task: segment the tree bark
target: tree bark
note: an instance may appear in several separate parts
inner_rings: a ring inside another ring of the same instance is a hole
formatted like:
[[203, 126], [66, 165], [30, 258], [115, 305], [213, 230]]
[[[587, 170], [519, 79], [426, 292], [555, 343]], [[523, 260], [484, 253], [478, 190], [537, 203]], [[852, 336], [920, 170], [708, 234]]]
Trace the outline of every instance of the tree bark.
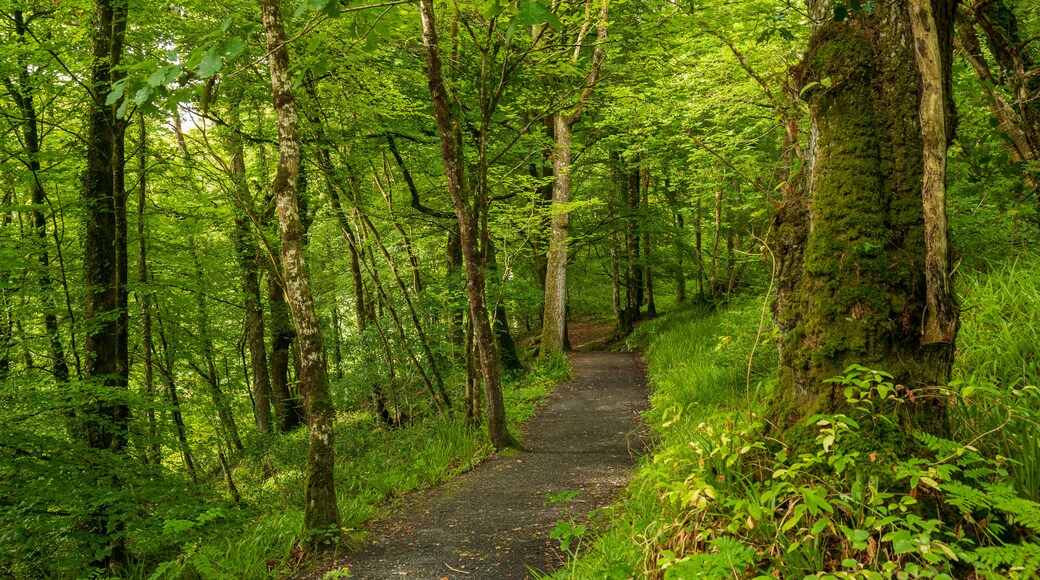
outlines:
[[[936, 8], [942, 9], [943, 0], [909, 0], [908, 12], [914, 43], [918, 75], [919, 107], [922, 147], [922, 193], [924, 221], [926, 299], [921, 343], [925, 344], [952, 343], [956, 332], [957, 318], [950, 279], [951, 269], [947, 235], [946, 190], [947, 149], [950, 142], [947, 118], [947, 102], [949, 71], [949, 53], [952, 42], [953, 23], [955, 2], [944, 2], [951, 14], [936, 14]], [[940, 30], [937, 25], [943, 15], [946, 20], [945, 29]], [[947, 47], [944, 61], [943, 46]]]
[[[84, 427], [84, 437], [89, 447], [104, 452], [121, 455], [126, 445], [130, 409], [122, 393], [127, 389], [129, 361], [126, 357], [126, 328], [120, 306], [125, 303], [121, 281], [120, 255], [126, 257], [125, 236], [119, 236], [119, 208], [121, 188], [117, 187], [118, 152], [122, 150], [114, 105], [105, 105], [113, 80], [113, 69], [118, 66], [122, 52], [127, 10], [126, 0], [94, 0], [91, 27], [91, 68], [89, 87], [91, 92], [87, 118], [86, 154], [86, 170], [83, 177], [83, 194], [87, 219], [85, 230], [85, 249], [86, 325], [85, 358], [86, 376], [91, 394]], [[127, 560], [121, 520], [102, 502], [87, 526], [93, 534], [108, 536], [108, 549], [98, 562], [116, 576]], [[99, 479], [114, 488], [121, 486], [117, 476], [99, 474]], [[123, 213], [125, 227], [125, 203]]]
[[552, 203], [551, 230], [546, 266], [543, 323], [540, 350], [540, 355], [563, 352], [566, 321], [566, 278], [567, 244], [569, 221], [568, 213], [562, 209], [570, 200], [571, 142], [571, 124], [564, 113], [553, 114], [554, 138], [553, 171], [554, 177]]
[[319, 549], [325, 545], [322, 540], [338, 535], [339, 518], [334, 479], [334, 410], [324, 363], [324, 349], [310, 285], [304, 251], [303, 226], [300, 217], [296, 189], [299, 176], [301, 139], [292, 85], [289, 54], [278, 0], [259, 0], [268, 49], [273, 102], [278, 121], [279, 161], [273, 188], [279, 223], [280, 249], [285, 292], [298, 338], [301, 362], [299, 384], [305, 403], [309, 432], [304, 525], [312, 535], [308, 542], [310, 549]]
[[[192, 366], [208, 385], [212, 402], [216, 411], [221, 427], [222, 434], [226, 441], [239, 451], [244, 449], [232, 411], [226, 396], [220, 386], [220, 379], [216, 365], [215, 354], [204, 292], [201, 287], [196, 293], [198, 324], [197, 335], [202, 344], [203, 367], [192, 362]], [[205, 280], [197, 250], [192, 246], [192, 256], [194, 264], [196, 280]]]
[[643, 218], [644, 226], [642, 230], [642, 243], [643, 253], [642, 262], [647, 305], [647, 317], [652, 318], [657, 317], [656, 305], [654, 297], [653, 276], [650, 262], [651, 256], [651, 244], [650, 229], [646, 223], [650, 216], [649, 205], [650, 173], [645, 167], [642, 172], [642, 191], [641, 214]]
[[250, 215], [252, 211], [252, 199], [247, 181], [242, 138], [236, 122], [231, 133], [232, 172], [239, 209], [236, 215], [234, 236], [236, 248], [236, 256], [240, 270], [245, 312], [245, 325], [250, 358], [250, 368], [253, 379], [252, 395], [256, 427], [262, 433], [271, 433], [271, 382], [266, 349], [264, 317], [262, 307], [260, 283], [260, 253], [255, 240]]
[[280, 282], [277, 277], [279, 273], [277, 268], [271, 267], [268, 279], [268, 300], [272, 333], [269, 365], [273, 403], [279, 419], [280, 432], [288, 432], [300, 426], [306, 421], [298, 399], [290, 389], [289, 378], [289, 368], [291, 360], [291, 346], [296, 337], [290, 317], [289, 308]]
[[[48, 338], [52, 372], [57, 383], [66, 383], [70, 375], [57, 321], [58, 306], [54, 298], [50, 271], [50, 256], [47, 248], [49, 244], [46, 225], [47, 219], [43, 209], [46, 204], [46, 195], [40, 176], [41, 168], [40, 157], [42, 146], [30, 70], [27, 63], [20, 62], [17, 86], [5, 81], [22, 117], [21, 127], [27, 167], [31, 175], [31, 214], [34, 233], [38, 244], [37, 253], [40, 269], [38, 282], [43, 303], [44, 327]], [[18, 43], [25, 43], [28, 30], [21, 10], [15, 9], [12, 14]]]
[[[832, 19], [833, 4], [826, 0], [813, 0], [809, 5], [814, 25], [805, 59], [799, 67], [801, 86], [830, 77], [831, 87], [816, 85], [806, 93], [810, 104], [810, 136], [805, 189], [797, 189], [778, 214], [777, 247], [781, 249], [776, 321], [781, 331], [781, 365], [771, 413], [781, 429], [795, 424], [800, 417], [841, 408], [845, 401], [839, 387], [822, 381], [843, 372], [849, 364], [856, 363], [892, 373], [895, 383], [913, 391], [947, 383], [953, 354], [952, 342], [927, 343], [921, 339], [927, 313], [926, 252], [929, 223], [922, 200], [925, 142], [918, 119], [921, 85], [915, 61], [913, 36], [906, 0], [877, 2], [872, 13], [856, 12], [840, 23]], [[945, 406], [941, 397], [918, 396], [903, 418], [908, 426], [940, 434], [947, 433]], [[932, 0], [939, 31], [951, 25], [953, 0]], [[948, 50], [950, 37], [940, 33], [939, 50]]]
[[139, 114], [139, 147], [137, 220], [136, 227], [138, 250], [138, 282], [140, 286], [137, 292], [141, 310], [141, 340], [143, 377], [145, 385], [145, 393], [148, 400], [147, 414], [149, 441], [147, 459], [148, 463], [157, 464], [161, 463], [161, 457], [155, 409], [154, 365], [153, 360], [155, 350], [152, 329], [152, 317], [153, 303], [147, 264], [147, 247], [144, 223], [144, 219], [147, 196], [147, 153], [146, 128], [144, 116]]
[[470, 207], [459, 153], [457, 149], [447, 92], [444, 83], [437, 39], [435, 16], [432, 0], [420, 0], [420, 12], [423, 28], [423, 42], [426, 54], [428, 83], [441, 146], [441, 155], [445, 171], [449, 193], [454, 207], [459, 228], [459, 239], [465, 262], [466, 286], [470, 312], [474, 326], [474, 334], [484, 386], [487, 423], [490, 443], [498, 449], [514, 446], [517, 442], [507, 430], [498, 355], [485, 299], [485, 266], [478, 244], [477, 222]]
[[[1007, 149], [1012, 161], [1024, 167], [1023, 180], [1029, 191], [1035, 192], [1040, 185], [1040, 170], [1036, 167], [1040, 159], [1040, 108], [1035, 104], [1040, 97], [1040, 68], [1030, 56], [1028, 43], [1024, 43], [1019, 34], [1017, 15], [1001, 0], [988, 2], [971, 2], [957, 13], [956, 20], [957, 35], [956, 44], [957, 50], [973, 69], [986, 96], [991, 113], [1008, 138]], [[979, 40], [976, 25], [981, 28], [991, 53], [997, 57], [998, 74], [993, 74]]]
[[163, 356], [160, 371], [165, 381], [167, 389], [167, 396], [178, 441], [178, 447], [187, 470], [192, 481], [197, 481], [197, 475], [192, 454], [186, 433], [186, 428], [181, 407], [176, 383], [175, 360], [174, 353], [171, 348], [163, 324], [161, 313], [158, 317], [160, 344], [162, 348]]
[[[569, 217], [563, 206], [570, 202], [571, 188], [572, 153], [571, 144], [573, 126], [580, 120], [585, 105], [591, 95], [603, 60], [607, 29], [608, 3], [604, 0], [599, 15], [597, 40], [585, 85], [576, 104], [553, 114], [554, 149], [553, 154], [553, 173], [554, 177], [552, 198], [551, 229], [546, 267], [543, 324], [539, 356], [562, 353], [567, 346], [566, 329], [567, 308], [566, 301], [567, 240], [569, 223]], [[570, 63], [576, 63], [579, 57], [586, 28], [578, 36]]]

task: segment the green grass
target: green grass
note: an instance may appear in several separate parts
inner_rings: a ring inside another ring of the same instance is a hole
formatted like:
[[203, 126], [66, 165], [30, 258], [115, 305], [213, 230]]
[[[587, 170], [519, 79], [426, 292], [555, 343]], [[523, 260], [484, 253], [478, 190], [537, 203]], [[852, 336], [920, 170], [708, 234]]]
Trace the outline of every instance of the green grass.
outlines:
[[[1040, 503], [1040, 388], [1040, 257], [1034, 255], [986, 272], [962, 275], [958, 281], [963, 311], [954, 376], [960, 381], [960, 395], [951, 395], [952, 441], [920, 436], [917, 445], [928, 449], [907, 459], [904, 449], [888, 449], [875, 439], [877, 421], [891, 420], [881, 409], [902, 403], [874, 392], [871, 404], [849, 404], [858, 423], [843, 423], [841, 417], [814, 418], [819, 452], [790, 457], [764, 445], [754, 422], [760, 393], [774, 379], [776, 352], [768, 333], [758, 335], [759, 303], [746, 302], [716, 313], [692, 307], [641, 326], [629, 341], [645, 351], [654, 390], [647, 420], [659, 440], [653, 456], [645, 458], [621, 501], [603, 512], [595, 531], [557, 578], [738, 577], [759, 572], [797, 578], [823, 570], [837, 571], [833, 577], [889, 577], [900, 571], [915, 577], [956, 577], [973, 572], [983, 577], [1029, 577], [1039, 564]], [[943, 513], [910, 508], [920, 497], [935, 497]]]
[[[243, 495], [244, 508], [231, 507], [217, 494], [208, 493], [209, 512], [185, 505], [184, 510], [153, 518], [163, 529], [141, 534], [153, 559], [136, 563], [124, 575], [130, 578], [280, 578], [293, 571], [300, 564], [300, 541], [304, 536], [302, 507], [305, 478], [307, 432], [304, 428], [289, 434], [258, 438], [238, 462], [233, 474]], [[363, 526], [408, 492], [434, 485], [467, 471], [493, 453], [483, 429], [473, 429], [460, 417], [429, 417], [396, 429], [387, 429], [367, 410], [338, 412], [336, 423], [336, 483], [344, 542], [339, 549], [345, 549], [363, 539]], [[504, 389], [508, 420], [514, 429], [531, 416], [557, 383], [570, 377], [570, 368], [563, 356], [533, 361], [530, 370], [519, 377], [509, 377]]]
[[962, 313], [954, 372], [955, 379], [978, 390], [978, 395], [966, 399], [954, 409], [952, 425], [958, 438], [973, 438], [982, 433], [988, 433], [979, 443], [993, 452], [1012, 459], [1016, 488], [1025, 499], [1040, 500], [1040, 427], [1036, 419], [1040, 414], [1040, 351], [1040, 255], [1023, 255], [1011, 263], [1003, 264], [986, 272], [964, 274], [958, 281]]
[[746, 301], [717, 312], [703, 306], [689, 306], [641, 325], [628, 340], [628, 346], [644, 349], [652, 388], [652, 408], [644, 417], [659, 439], [654, 455], [645, 457], [619, 503], [602, 511], [594, 527], [599, 534], [580, 547], [580, 557], [571, 560], [556, 576], [570, 578], [618, 578], [641, 577], [647, 573], [646, 559], [649, 548], [673, 521], [681, 521], [683, 515], [674, 502], [663, 500], [662, 489], [684, 480], [685, 474], [679, 469], [688, 453], [690, 441], [708, 424], [724, 424], [732, 414], [741, 415], [748, 405], [748, 359], [753, 347], [756, 353], [751, 370], [751, 397], [769, 378], [774, 368], [775, 347], [769, 343], [768, 332], [758, 335], [761, 301]]

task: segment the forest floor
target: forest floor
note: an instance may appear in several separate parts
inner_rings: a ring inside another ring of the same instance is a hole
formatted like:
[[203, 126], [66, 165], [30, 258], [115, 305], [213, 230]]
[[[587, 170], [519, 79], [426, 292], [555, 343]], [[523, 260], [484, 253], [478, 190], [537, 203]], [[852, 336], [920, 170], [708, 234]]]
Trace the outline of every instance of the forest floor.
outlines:
[[[569, 357], [576, 378], [558, 387], [534, 417], [523, 428], [521, 452], [499, 455], [448, 483], [408, 496], [397, 510], [371, 525], [365, 544], [355, 552], [327, 560], [299, 578], [320, 579], [328, 572], [348, 570], [351, 579], [500, 579], [533, 577], [531, 570], [548, 571], [565, 560], [558, 540], [550, 537], [559, 520], [586, 522], [591, 511], [609, 504], [629, 480], [637, 458], [645, 452], [648, 441], [638, 413], [647, 407], [647, 388], [644, 364], [637, 353], [593, 352], [572, 352]], [[577, 491], [572, 500], [550, 502], [550, 497], [568, 496]]]

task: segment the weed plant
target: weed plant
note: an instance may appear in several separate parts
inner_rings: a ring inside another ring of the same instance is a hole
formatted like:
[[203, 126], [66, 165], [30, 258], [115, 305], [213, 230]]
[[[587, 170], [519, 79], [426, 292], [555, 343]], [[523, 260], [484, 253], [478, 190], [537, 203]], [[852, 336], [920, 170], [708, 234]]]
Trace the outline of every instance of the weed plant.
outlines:
[[[201, 511], [187, 506], [151, 520], [160, 523], [162, 528], [136, 534], [144, 552], [162, 556], [160, 564], [140, 562], [126, 572], [129, 578], [280, 578], [295, 571], [304, 559], [300, 541], [304, 536], [302, 509], [305, 474], [299, 467], [306, 462], [306, 431], [302, 429], [292, 433], [258, 439], [235, 469], [235, 476], [250, 493], [242, 497], [242, 507], [232, 507], [213, 493], [205, 496], [211, 507]], [[484, 432], [469, 426], [462, 417], [431, 417], [413, 422], [404, 428], [388, 429], [366, 410], [339, 413], [336, 424], [337, 465], [336, 476], [344, 550], [363, 538], [362, 526], [405, 493], [442, 482], [473, 467], [492, 453]], [[570, 369], [564, 356], [536, 360], [525, 375], [511, 378], [505, 389], [507, 415], [514, 429], [531, 415], [556, 384], [570, 377]]]
[[[855, 366], [836, 379], [849, 401], [844, 412], [807, 418], [806, 427], [817, 433], [813, 447], [802, 452], [789, 451], [781, 441], [762, 442], [754, 388], [749, 393], [746, 385], [766, 385], [776, 350], [756, 344], [758, 312], [752, 303], [714, 313], [692, 309], [640, 328], [632, 340], [646, 348], [653, 387], [653, 409], [646, 417], [660, 440], [654, 455], [644, 460], [621, 503], [603, 513], [595, 540], [587, 540], [558, 578], [740, 578], [744, 577], [903, 578], [1036, 578], [1040, 564], [1040, 505], [1025, 491], [1035, 463], [999, 451], [1020, 450], [1036, 437], [1003, 434], [1007, 427], [1035, 426], [1035, 397], [1027, 349], [1004, 324], [965, 322], [966, 342], [1002, 340], [1019, 347], [1007, 368], [992, 364], [986, 375], [962, 364], [957, 375], [988, 383], [983, 386], [953, 386], [938, 394], [950, 402], [957, 431], [951, 440], [916, 433], [912, 442], [877, 438], [878, 433], [892, 430], [902, 406], [923, 395], [892, 383], [885, 373]], [[1027, 316], [1029, 293], [1019, 301], [1009, 270], [972, 281], [997, 304], [1005, 300], [1001, 313], [1007, 317]], [[1013, 377], [1017, 382], [1009, 386], [991, 377]], [[748, 381], [747, 359], [756, 351]], [[973, 418], [974, 423], [957, 424], [961, 418]]]

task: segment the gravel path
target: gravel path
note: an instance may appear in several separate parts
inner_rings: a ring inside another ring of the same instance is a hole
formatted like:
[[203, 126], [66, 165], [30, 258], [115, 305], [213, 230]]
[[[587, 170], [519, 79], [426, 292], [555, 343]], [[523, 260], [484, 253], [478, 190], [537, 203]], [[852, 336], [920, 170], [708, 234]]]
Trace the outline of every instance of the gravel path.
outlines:
[[[528, 568], [543, 571], [560, 562], [559, 541], [548, 537], [560, 518], [582, 516], [609, 503], [629, 479], [637, 457], [644, 452], [645, 440], [638, 413], [647, 407], [646, 373], [637, 353], [576, 352], [569, 355], [576, 379], [560, 386], [525, 428], [523, 440], [526, 451], [510, 456], [493, 458], [470, 472], [443, 485], [415, 494], [395, 513], [373, 524], [367, 544], [355, 552], [308, 574], [305, 578], [320, 578], [324, 571], [350, 569], [351, 579], [499, 579], [532, 577]], [[569, 502], [547, 502], [547, 496], [578, 490], [577, 496]]]

